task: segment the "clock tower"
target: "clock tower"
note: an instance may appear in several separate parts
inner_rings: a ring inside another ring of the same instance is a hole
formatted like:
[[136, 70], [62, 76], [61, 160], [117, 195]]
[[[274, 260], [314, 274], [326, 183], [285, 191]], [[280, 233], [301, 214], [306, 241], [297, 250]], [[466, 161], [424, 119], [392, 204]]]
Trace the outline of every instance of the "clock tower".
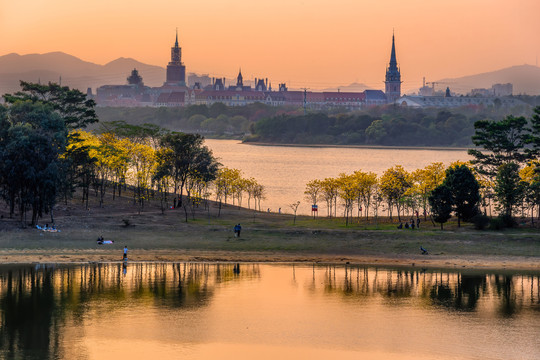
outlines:
[[174, 45], [171, 49], [171, 61], [167, 64], [166, 83], [168, 85], [172, 85], [185, 86], [185, 67], [181, 60], [181, 49], [178, 43], [178, 32], [176, 32], [176, 41]]

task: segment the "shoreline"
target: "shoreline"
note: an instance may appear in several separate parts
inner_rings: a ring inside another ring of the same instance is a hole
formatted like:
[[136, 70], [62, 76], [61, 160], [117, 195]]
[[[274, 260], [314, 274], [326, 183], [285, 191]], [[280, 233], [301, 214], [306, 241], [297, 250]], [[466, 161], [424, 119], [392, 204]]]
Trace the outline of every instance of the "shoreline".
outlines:
[[[395, 267], [415, 267], [421, 269], [443, 269], [457, 271], [517, 271], [540, 272], [540, 259], [533, 256], [497, 256], [481, 255], [459, 256], [437, 255], [406, 255], [402, 256], [390, 255], [333, 254], [299, 253], [249, 252], [190, 250], [169, 249], [165, 250], [142, 250], [130, 248], [129, 261], [134, 262], [199, 262], [222, 263], [283, 263], [347, 265], [356, 266]], [[31, 264], [76, 264], [122, 262], [120, 249], [52, 249], [48, 250], [38, 249], [1, 249], [0, 254], [0, 266]]]
[[279, 143], [257, 142], [245, 142], [240, 140], [241, 145], [268, 146], [292, 147], [309, 148], [340, 148], [363, 149], [372, 149], [405, 150], [423, 150], [446, 151], [466, 151], [470, 149], [467, 147], [443, 147], [415, 146], [395, 146], [373, 145], [350, 145], [328, 144], [285, 144]]

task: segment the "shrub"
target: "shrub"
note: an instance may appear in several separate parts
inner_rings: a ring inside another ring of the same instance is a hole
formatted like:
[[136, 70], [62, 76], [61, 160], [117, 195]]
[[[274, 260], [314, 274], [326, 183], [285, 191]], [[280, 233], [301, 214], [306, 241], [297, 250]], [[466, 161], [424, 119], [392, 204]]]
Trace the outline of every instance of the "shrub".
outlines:
[[505, 227], [509, 228], [513, 228], [518, 226], [517, 222], [515, 220], [512, 216], [508, 215], [505, 214], [500, 216], [502, 222], [503, 222]]
[[471, 218], [471, 222], [473, 223], [476, 230], [485, 230], [490, 223], [490, 217], [480, 213]]
[[494, 217], [496, 218], [491, 218], [489, 224], [489, 229], [492, 230], [501, 230], [505, 228], [504, 223], [500, 217]]

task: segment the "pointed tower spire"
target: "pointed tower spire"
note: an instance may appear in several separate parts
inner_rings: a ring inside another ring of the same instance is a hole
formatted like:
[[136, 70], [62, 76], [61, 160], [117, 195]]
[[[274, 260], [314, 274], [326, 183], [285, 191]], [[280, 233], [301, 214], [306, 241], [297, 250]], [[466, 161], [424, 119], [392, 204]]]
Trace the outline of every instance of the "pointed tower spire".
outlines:
[[395, 39], [394, 34], [393, 32], [392, 41], [391, 55], [390, 62], [390, 68], [396, 67], [397, 69], [397, 64], [395, 46]]
[[179, 46], [178, 41], [178, 28], [176, 28], [176, 36], [175, 47], [178, 47]]
[[241, 68], [239, 68], [239, 73], [237, 77], [237, 82], [236, 86], [241, 89], [243, 88], [243, 77], [241, 73]]
[[397, 60], [396, 56], [394, 31], [393, 30], [392, 40], [392, 44], [390, 62], [386, 72], [385, 85], [385, 92], [388, 102], [393, 102], [401, 96], [401, 77], [400, 70], [397, 65]]

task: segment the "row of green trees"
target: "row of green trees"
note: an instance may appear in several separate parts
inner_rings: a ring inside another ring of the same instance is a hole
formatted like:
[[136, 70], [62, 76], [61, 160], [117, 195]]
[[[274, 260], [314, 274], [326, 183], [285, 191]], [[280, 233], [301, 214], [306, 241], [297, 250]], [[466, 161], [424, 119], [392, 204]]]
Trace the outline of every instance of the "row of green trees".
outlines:
[[139, 108], [123, 108], [101, 107], [96, 109], [97, 114], [102, 122], [124, 121], [134, 125], [150, 124], [176, 131], [202, 133], [212, 136], [234, 136], [238, 137], [250, 131], [250, 125], [264, 118], [270, 117], [292, 110], [269, 106], [261, 103], [256, 103], [238, 107], [229, 107], [221, 103], [215, 103], [210, 106], [202, 105], [192, 105], [184, 107], [167, 107], [155, 108], [151, 107]]
[[397, 214], [398, 221], [402, 221], [403, 216], [411, 216], [415, 214], [422, 214], [426, 218], [429, 207], [428, 200], [432, 191], [445, 180], [445, 170], [442, 163], [432, 163], [424, 168], [408, 173], [402, 166], [398, 165], [389, 168], [380, 176], [372, 172], [366, 172], [359, 170], [351, 174], [341, 174], [336, 178], [327, 178], [323, 180], [312, 180], [306, 186], [305, 192], [306, 200], [315, 205], [320, 201], [326, 203], [327, 216], [338, 216], [338, 204], [343, 205], [343, 216], [348, 224], [350, 218], [356, 216], [359, 220], [362, 216], [368, 221], [371, 214], [377, 219], [381, 211], [386, 211], [390, 218]]
[[282, 114], [258, 121], [252, 127], [252, 136], [245, 141], [255, 141], [285, 143], [316, 144], [349, 144], [372, 145], [416, 146], [471, 146], [471, 137], [475, 132], [474, 123], [484, 119], [501, 120], [508, 114], [506, 109], [492, 109], [478, 108], [474, 110], [466, 108], [449, 110], [431, 109], [416, 109], [390, 106], [351, 112], [332, 114], [322, 112], [310, 113], [306, 115], [294, 114]]
[[239, 170], [223, 168], [205, 145], [202, 135], [171, 132], [152, 124], [132, 125], [122, 121], [104, 123], [94, 132], [84, 131], [85, 127], [98, 121], [94, 108], [95, 104], [79, 91], [53, 84], [44, 85], [21, 82], [22, 91], [12, 95], [5, 95], [6, 105], [0, 107], [0, 194], [9, 206], [11, 217], [17, 212], [22, 223], [27, 222], [27, 213], [31, 212], [31, 225], [48, 212], [54, 224], [53, 210], [58, 199], [63, 198], [66, 202], [78, 188], [87, 207], [91, 193], [98, 197], [100, 206], [105, 202], [105, 193], [112, 193], [113, 201], [129, 188], [133, 196], [133, 202], [142, 210], [149, 199], [159, 199], [163, 212], [173, 201], [186, 210], [197, 206], [211, 195], [213, 186], [217, 200], [227, 202], [228, 197], [241, 206], [243, 192], [248, 194], [248, 205], [252, 199], [259, 202], [264, 196], [264, 187], [252, 179], [243, 179]]
[[248, 209], [251, 209], [251, 205], [253, 200], [253, 209], [261, 211], [261, 200], [265, 199], [265, 190], [264, 186], [258, 183], [253, 177], [249, 178], [244, 178], [240, 170], [236, 169], [232, 169], [224, 167], [219, 170], [216, 178], [214, 184], [216, 199], [219, 203], [225, 202], [226, 204], [230, 199], [233, 205], [243, 206], [243, 202], [244, 196], [247, 195], [247, 205]]
[[538, 159], [540, 152], [540, 107], [536, 107], [531, 118], [509, 116], [499, 121], [482, 120], [475, 123], [475, 134], [472, 139], [477, 148], [468, 152], [475, 158], [469, 163], [456, 162], [445, 169], [442, 163], [434, 163], [416, 171], [408, 172], [398, 165], [386, 170], [380, 177], [371, 172], [356, 171], [352, 174], [342, 174], [338, 177], [310, 181], [306, 186], [305, 194], [308, 201], [315, 205], [319, 201], [325, 201], [327, 210], [327, 216], [337, 216], [338, 201], [343, 207], [343, 214], [347, 224], [355, 209], [359, 218], [362, 212], [367, 219], [370, 212], [376, 216], [384, 205], [390, 219], [395, 209], [399, 222], [403, 214], [432, 214], [433, 220], [442, 224], [454, 214], [457, 218], [459, 227], [462, 221], [469, 221], [483, 212], [484, 216], [491, 213], [492, 204], [498, 214], [511, 219], [515, 210], [520, 209], [523, 216], [529, 214], [533, 223], [535, 214], [540, 218], [540, 163]]

